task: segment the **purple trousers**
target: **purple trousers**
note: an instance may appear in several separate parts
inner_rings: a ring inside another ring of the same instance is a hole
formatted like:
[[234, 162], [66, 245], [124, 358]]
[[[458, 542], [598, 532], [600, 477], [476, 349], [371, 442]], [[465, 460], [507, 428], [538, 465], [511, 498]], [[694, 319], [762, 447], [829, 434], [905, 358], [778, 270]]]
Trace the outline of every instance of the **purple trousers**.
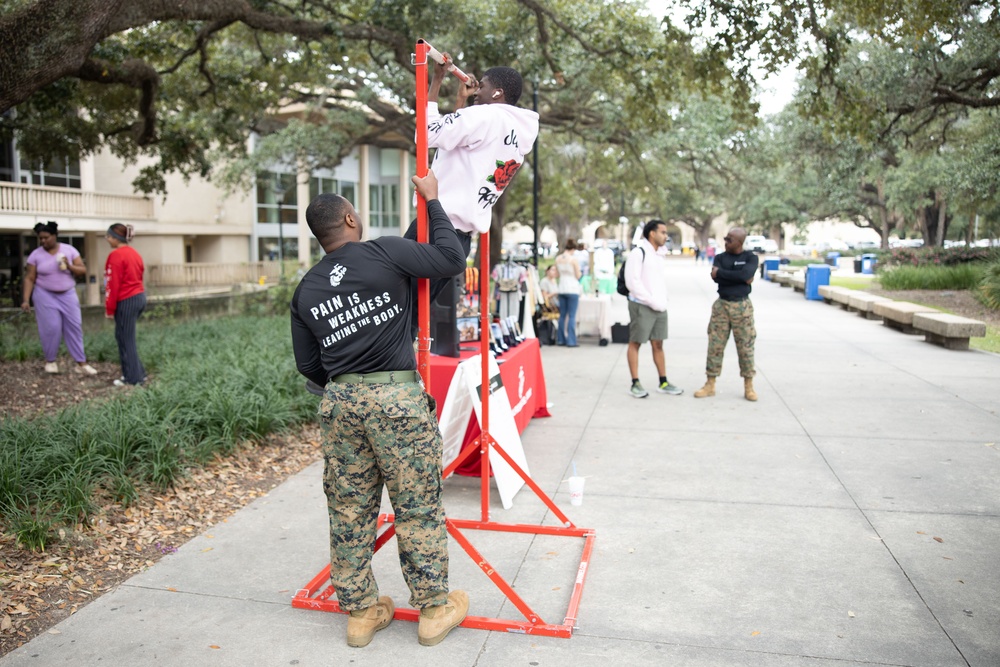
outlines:
[[54, 362], [57, 358], [60, 342], [64, 340], [68, 351], [75, 361], [81, 363], [86, 362], [83, 340], [81, 310], [75, 288], [61, 293], [52, 292], [35, 285], [32, 294], [40, 340], [46, 362]]

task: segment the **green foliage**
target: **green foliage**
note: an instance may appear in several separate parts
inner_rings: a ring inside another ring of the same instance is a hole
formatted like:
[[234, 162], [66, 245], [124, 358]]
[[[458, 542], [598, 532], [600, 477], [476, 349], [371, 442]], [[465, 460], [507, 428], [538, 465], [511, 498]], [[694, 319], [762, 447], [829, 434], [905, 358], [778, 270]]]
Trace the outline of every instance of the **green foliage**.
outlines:
[[137, 499], [140, 487], [168, 488], [186, 469], [314, 418], [316, 400], [306, 392], [295, 369], [288, 331], [287, 313], [280, 316], [231, 318], [160, 326], [140, 339], [140, 349], [156, 377], [150, 386], [105, 400], [80, 404], [57, 413], [32, 419], [4, 418], [0, 425], [0, 523], [29, 547], [42, 549], [56, 526], [81, 522], [94, 512], [102, 496], [127, 504]]
[[[128, 163], [142, 164], [134, 186], [143, 192], [163, 192], [166, 173], [218, 178], [228, 186], [239, 187], [268, 160], [279, 159], [311, 167], [334, 166], [358, 143], [412, 149], [414, 82], [411, 54], [418, 35], [453, 54], [464, 70], [480, 75], [491, 65], [512, 65], [525, 75], [527, 95], [538, 81], [544, 125], [592, 139], [624, 143], [633, 128], [657, 122], [660, 101], [682, 87], [691, 42], [666, 38], [640, 3], [555, 0], [540, 5], [534, 2], [367, 0], [345, 3], [307, 2], [293, 7], [269, 0], [250, 3], [224, 2], [165, 7], [140, 3], [131, 7], [127, 23], [110, 20], [107, 7], [78, 6], [76, 23], [112, 26], [116, 33], [67, 35], [58, 22], [46, 21], [46, 3], [23, 3], [24, 15], [6, 19], [38, 27], [29, 34], [0, 16], [0, 35], [9, 38], [8, 59], [0, 63], [0, 74], [35, 91], [26, 97], [0, 95], [0, 112], [15, 104], [17, 113], [0, 116], [0, 138], [17, 135], [21, 152], [31, 162], [86, 156], [105, 148]], [[37, 52], [58, 59], [70, 47], [80, 55], [70, 62], [45, 63], [31, 79]], [[53, 82], [43, 78], [51, 72], [67, 73]], [[721, 70], [716, 82], [724, 88], [727, 75]], [[443, 100], [455, 89], [448, 80]], [[142, 92], [153, 92], [145, 108]], [[80, 57], [87, 57], [87, 68], [80, 69]], [[56, 9], [71, 0], [55, 0]]]
[[974, 293], [982, 303], [991, 309], [1000, 311], [1000, 262], [996, 262], [988, 266], [984, 272], [981, 280]]
[[911, 266], [900, 266], [879, 273], [879, 282], [885, 290], [970, 290], [978, 286], [984, 271], [984, 266], [966, 263], [948, 266], [933, 265]]
[[1000, 248], [982, 247], [954, 246], [949, 248], [937, 247], [929, 247], [913, 248], [901, 247], [878, 253], [878, 266], [883, 269], [896, 266], [949, 266], [970, 263], [986, 263], [1000, 261]]

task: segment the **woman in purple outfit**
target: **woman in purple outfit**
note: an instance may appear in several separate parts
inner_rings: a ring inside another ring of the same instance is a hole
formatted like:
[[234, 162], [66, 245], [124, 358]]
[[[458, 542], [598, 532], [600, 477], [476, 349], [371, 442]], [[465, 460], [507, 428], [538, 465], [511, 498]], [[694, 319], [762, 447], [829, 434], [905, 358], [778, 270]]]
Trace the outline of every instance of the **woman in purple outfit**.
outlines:
[[40, 244], [28, 257], [24, 285], [22, 311], [30, 312], [33, 297], [39, 335], [45, 359], [45, 373], [58, 373], [57, 357], [60, 342], [64, 340], [69, 353], [77, 363], [76, 372], [94, 375], [98, 372], [87, 363], [83, 342], [81, 310], [75, 287], [76, 283], [75, 277], [85, 275], [86, 268], [78, 251], [70, 245], [59, 243], [57, 239], [57, 223], [51, 222], [36, 224], [34, 228]]

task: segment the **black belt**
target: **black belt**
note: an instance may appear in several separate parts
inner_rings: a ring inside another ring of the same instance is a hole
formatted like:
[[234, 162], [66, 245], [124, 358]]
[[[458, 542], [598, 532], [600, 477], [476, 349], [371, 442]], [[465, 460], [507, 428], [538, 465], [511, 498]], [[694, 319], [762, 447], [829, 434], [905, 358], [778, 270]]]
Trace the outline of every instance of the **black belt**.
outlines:
[[720, 295], [719, 299], [729, 302], [741, 302], [749, 299], [749, 296], [735, 297], [726, 297]]
[[335, 383], [358, 384], [410, 383], [417, 382], [418, 374], [414, 369], [407, 371], [386, 371], [363, 374], [357, 373], [352, 373], [344, 374], [333, 377], [330, 381]]

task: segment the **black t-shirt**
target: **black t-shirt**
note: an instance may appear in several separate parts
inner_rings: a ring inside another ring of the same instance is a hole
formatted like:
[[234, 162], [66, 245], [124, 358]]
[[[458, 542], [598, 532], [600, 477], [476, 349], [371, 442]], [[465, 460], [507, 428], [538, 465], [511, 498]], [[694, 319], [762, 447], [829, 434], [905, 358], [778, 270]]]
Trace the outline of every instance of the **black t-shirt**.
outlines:
[[410, 332], [411, 308], [411, 280], [418, 278], [443, 278], [457, 275], [465, 270], [466, 258], [451, 222], [438, 201], [433, 199], [428, 205], [432, 243], [419, 243], [399, 237], [382, 237], [372, 241], [348, 243], [328, 254], [308, 272], [296, 289], [291, 302], [291, 326], [293, 347], [298, 371], [321, 387], [331, 378], [343, 374], [416, 369], [416, 364]]
[[755, 277], [759, 261], [757, 255], [750, 251], [744, 251], [738, 254], [723, 252], [715, 256], [713, 266], [719, 269], [714, 279], [718, 286], [719, 297], [725, 300], [739, 300], [751, 295], [751, 286], [748, 281]]

